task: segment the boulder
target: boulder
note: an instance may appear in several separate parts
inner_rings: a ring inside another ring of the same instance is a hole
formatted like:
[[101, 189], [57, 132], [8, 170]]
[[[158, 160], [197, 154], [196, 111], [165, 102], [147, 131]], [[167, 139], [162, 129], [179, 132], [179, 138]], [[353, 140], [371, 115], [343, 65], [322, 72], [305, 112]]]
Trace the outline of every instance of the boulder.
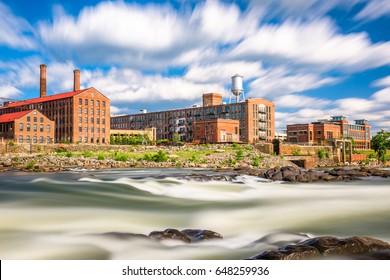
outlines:
[[223, 239], [223, 236], [220, 234], [216, 232], [210, 230], [192, 229], [187, 229], [180, 231], [188, 237], [190, 238], [192, 243], [196, 242], [200, 242], [218, 239]]
[[249, 259], [278, 260], [289, 260], [316, 259], [385, 259], [390, 260], [390, 244], [384, 241], [376, 239], [371, 237], [359, 236], [344, 238], [340, 238], [329, 236], [323, 236], [305, 240], [295, 245], [289, 245], [281, 247], [275, 250], [266, 251], [252, 257]]
[[177, 240], [181, 241], [185, 243], [191, 243], [191, 239], [188, 236], [176, 229], [173, 229], [169, 228], [163, 231], [154, 231], [149, 234], [149, 238], [153, 240], [159, 240], [157, 241], [168, 240]]

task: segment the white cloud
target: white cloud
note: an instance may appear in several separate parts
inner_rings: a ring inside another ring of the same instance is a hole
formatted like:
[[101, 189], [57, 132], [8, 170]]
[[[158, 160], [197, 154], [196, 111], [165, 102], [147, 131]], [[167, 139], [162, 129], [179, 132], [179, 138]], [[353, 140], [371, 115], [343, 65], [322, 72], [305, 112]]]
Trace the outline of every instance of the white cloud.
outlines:
[[13, 48], [30, 50], [36, 48], [36, 43], [32, 35], [33, 29], [27, 21], [22, 18], [18, 17], [4, 4], [0, 1], [0, 46], [3, 45]]
[[255, 97], [267, 97], [269, 98], [282, 96], [288, 94], [300, 92], [311, 89], [319, 88], [321, 86], [333, 84], [341, 80], [337, 78], [327, 77], [324, 78], [319, 75], [315, 74], [299, 73], [295, 73], [281, 67], [266, 71], [256, 79], [249, 84], [249, 95]]
[[0, 85], [0, 91], [1, 97], [7, 98], [19, 96], [17, 95], [21, 94], [21, 91], [13, 86], [9, 85]]
[[186, 80], [180, 77], [173, 77], [169, 78], [158, 75], [143, 75], [139, 72], [131, 69], [123, 69], [112, 68], [107, 72], [99, 70], [92, 71], [82, 71], [82, 76], [87, 85], [94, 87], [109, 97], [113, 103], [124, 102], [144, 101], [153, 102], [185, 100], [195, 100], [201, 98], [201, 95], [206, 92], [224, 92], [224, 88], [218, 84], [208, 83], [197, 83]]
[[367, 5], [356, 15], [355, 19], [362, 20], [374, 20], [383, 16], [390, 16], [390, 1], [386, 0], [370, 0], [372, 1], [368, 1]]
[[381, 79], [377, 80], [372, 83], [373, 86], [380, 87], [390, 87], [390, 76], [386, 76], [388, 77], [385, 77]]
[[337, 29], [329, 19], [318, 19], [309, 22], [293, 21], [286, 21], [279, 25], [262, 25], [255, 35], [251, 36], [244, 40], [236, 47], [230, 51], [229, 56], [236, 59], [244, 59], [251, 60], [265, 58], [278, 61], [288, 61], [292, 63], [303, 65], [312, 65], [319, 69], [342, 69], [355, 72], [384, 65], [390, 64], [390, 42], [372, 44], [366, 33], [353, 33], [345, 35], [337, 33]]
[[290, 95], [285, 95], [278, 98], [274, 100], [275, 105], [279, 108], [301, 108], [305, 107], [310, 108], [322, 108], [331, 104], [332, 102], [333, 101], [319, 98], [315, 98], [302, 95], [298, 95], [288, 94]]
[[226, 62], [224, 63], [215, 63], [204, 65], [191, 65], [188, 70], [184, 77], [186, 80], [202, 83], [216, 83], [225, 84], [230, 83], [230, 77], [235, 74], [239, 74], [248, 80], [260, 76], [264, 71], [260, 62]]
[[213, 50], [216, 45], [233, 43], [247, 35], [254, 32], [257, 24], [256, 18], [251, 14], [243, 14], [235, 4], [226, 5], [222, 2], [210, 0], [197, 5], [191, 13], [180, 14], [175, 10], [167, 5], [139, 5], [122, 2], [102, 2], [92, 7], [84, 8], [76, 18], [59, 11], [51, 23], [43, 22], [39, 23], [39, 33], [43, 41], [50, 52], [61, 57], [71, 57], [76, 61], [120, 64], [145, 69], [159, 69], [167, 67], [173, 63], [189, 62], [190, 58], [204, 50]]

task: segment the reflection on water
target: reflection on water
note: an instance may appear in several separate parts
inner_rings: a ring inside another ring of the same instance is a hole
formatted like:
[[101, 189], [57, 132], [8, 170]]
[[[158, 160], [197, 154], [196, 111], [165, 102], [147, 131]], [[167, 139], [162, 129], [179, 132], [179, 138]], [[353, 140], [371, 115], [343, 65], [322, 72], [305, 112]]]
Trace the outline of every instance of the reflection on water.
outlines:
[[[286, 241], [295, 242], [306, 236], [330, 235], [341, 236], [366, 235], [390, 241], [390, 180], [381, 178], [365, 178], [361, 181], [320, 184], [289, 184], [267, 181], [256, 177], [240, 176], [233, 182], [201, 182], [184, 180], [179, 177], [193, 173], [210, 175], [211, 171], [174, 169], [134, 169], [126, 170], [53, 174], [0, 174], [0, 259], [244, 259], [260, 252], [278, 246]], [[162, 230], [166, 228], [191, 229], [208, 229], [221, 233], [225, 239], [189, 245], [180, 243], [162, 243], [141, 239], [125, 239], [103, 234], [107, 232], [148, 233], [154, 230]]]

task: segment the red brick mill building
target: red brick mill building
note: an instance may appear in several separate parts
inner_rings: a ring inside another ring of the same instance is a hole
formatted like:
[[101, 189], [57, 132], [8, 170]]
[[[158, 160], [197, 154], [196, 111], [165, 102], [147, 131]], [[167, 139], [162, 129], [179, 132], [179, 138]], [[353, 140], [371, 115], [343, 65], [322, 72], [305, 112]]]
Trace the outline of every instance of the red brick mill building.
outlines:
[[[80, 89], [80, 70], [74, 70], [74, 86], [73, 91], [58, 94], [46, 95], [46, 64], [40, 65], [40, 97], [16, 102], [6, 102], [3, 107], [0, 107], [0, 115], [36, 110], [50, 120], [54, 121], [54, 126], [53, 128], [54, 134], [53, 138], [54, 142], [85, 143], [100, 143], [104, 144], [109, 143], [110, 135], [110, 100], [93, 87], [85, 89]], [[19, 143], [19, 137], [15, 140]]]

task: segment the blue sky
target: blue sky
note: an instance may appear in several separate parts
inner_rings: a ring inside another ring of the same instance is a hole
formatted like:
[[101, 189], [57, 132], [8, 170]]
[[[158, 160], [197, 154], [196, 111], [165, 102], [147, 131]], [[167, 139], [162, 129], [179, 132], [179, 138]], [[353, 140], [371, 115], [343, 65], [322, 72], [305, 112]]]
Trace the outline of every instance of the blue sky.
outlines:
[[280, 132], [286, 124], [310, 122], [336, 115], [346, 115], [350, 121], [364, 118], [370, 120], [374, 132], [390, 127], [390, 0], [300, 0], [186, 1], [182, 0], [164, 1], [101, 1], [91, 0], [65, 1], [0, 1], [0, 96], [19, 100], [37, 97], [39, 93], [39, 64], [47, 63], [48, 95], [73, 90], [73, 69], [81, 69], [81, 87], [94, 87], [111, 99], [112, 114], [136, 113], [141, 109], [152, 111], [187, 107], [201, 102], [201, 94], [208, 92], [220, 92], [228, 102], [230, 91], [230, 77], [237, 73], [244, 76], [245, 97], [262, 97], [273, 101], [276, 106], [276, 127]]

